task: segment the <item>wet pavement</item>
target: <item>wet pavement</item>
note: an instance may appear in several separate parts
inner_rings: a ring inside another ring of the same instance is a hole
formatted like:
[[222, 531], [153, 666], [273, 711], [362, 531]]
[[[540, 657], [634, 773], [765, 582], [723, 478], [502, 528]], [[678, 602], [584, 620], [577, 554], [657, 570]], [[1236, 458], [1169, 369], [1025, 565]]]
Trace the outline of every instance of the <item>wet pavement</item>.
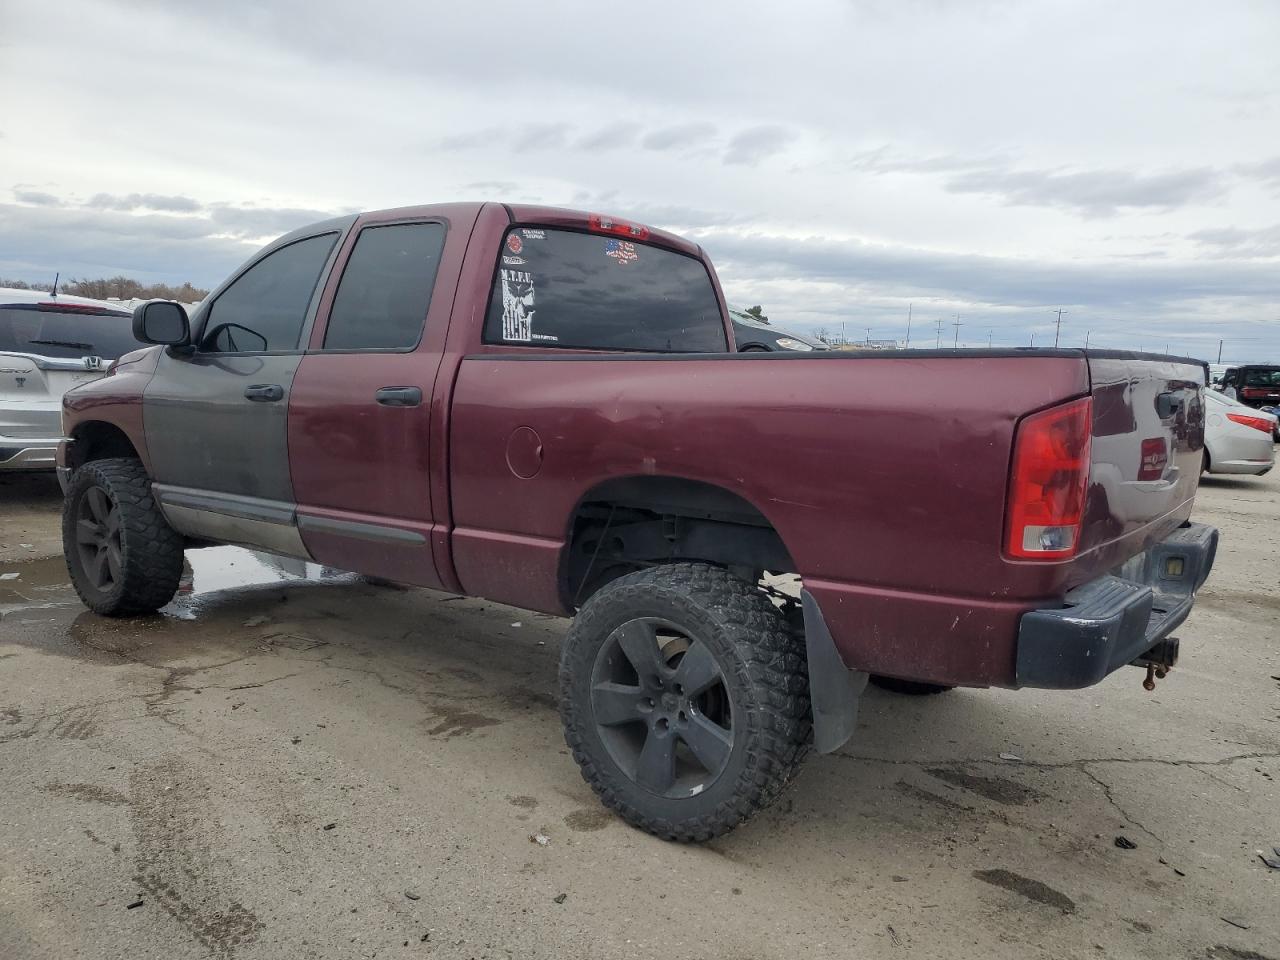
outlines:
[[1197, 517], [1223, 528], [1223, 554], [1183, 636], [1183, 662], [1149, 695], [1137, 670], [1123, 670], [1093, 690], [1069, 693], [964, 690], [921, 700], [872, 691], [853, 741], [832, 757], [813, 757], [779, 805], [729, 836], [699, 848], [668, 845], [627, 828], [599, 806], [563, 747], [553, 694], [563, 621], [476, 600], [370, 584], [355, 576], [230, 548], [189, 551], [189, 585], [160, 616], [110, 621], [84, 611], [48, 543], [57, 541], [57, 497], [35, 486], [0, 486], [0, 957], [651, 957], [1211, 957], [1280, 960], [1280, 874], [1255, 854], [1280, 840], [1280, 597], [1274, 572], [1280, 528], [1280, 479], [1207, 481]]

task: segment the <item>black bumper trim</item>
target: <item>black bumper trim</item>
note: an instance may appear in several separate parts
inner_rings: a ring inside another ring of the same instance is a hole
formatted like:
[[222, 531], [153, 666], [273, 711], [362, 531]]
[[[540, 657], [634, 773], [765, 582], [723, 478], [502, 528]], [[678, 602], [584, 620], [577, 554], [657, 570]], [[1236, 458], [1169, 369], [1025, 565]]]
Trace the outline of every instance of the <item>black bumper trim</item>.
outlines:
[[1216, 528], [1190, 522], [1144, 553], [1134, 557], [1112, 575], [1107, 575], [1068, 592], [1061, 608], [1035, 610], [1024, 614], [1020, 621], [1016, 668], [1017, 686], [1078, 690], [1096, 683], [1116, 669], [1139, 658], [1184, 622], [1193, 605], [1195, 593], [1206, 579], [1214, 563], [1219, 537]]

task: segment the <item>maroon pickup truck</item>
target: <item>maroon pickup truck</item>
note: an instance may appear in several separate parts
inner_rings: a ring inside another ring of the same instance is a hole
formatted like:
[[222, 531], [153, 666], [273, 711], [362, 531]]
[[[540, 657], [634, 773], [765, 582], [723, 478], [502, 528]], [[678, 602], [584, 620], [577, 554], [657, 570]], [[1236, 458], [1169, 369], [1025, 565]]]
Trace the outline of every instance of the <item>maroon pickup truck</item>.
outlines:
[[850, 737], [868, 677], [910, 693], [960, 686], [1083, 688], [1132, 662], [1161, 677], [1177, 657], [1176, 630], [1213, 564], [1218, 532], [1189, 521], [1202, 461], [1205, 366], [1189, 359], [1099, 351], [948, 350], [875, 353], [737, 354], [718, 279], [699, 246], [665, 232], [593, 213], [492, 203], [424, 206], [338, 218], [290, 233], [255, 255], [188, 317], [178, 304], [154, 301], [135, 311], [135, 335], [155, 346], [123, 357], [105, 378], [67, 393], [61, 467], [66, 558], [80, 597], [104, 616], [154, 612], [175, 594], [185, 549], [234, 543], [403, 582], [575, 618], [563, 644], [559, 685], [566, 738], [587, 782], [628, 821], [663, 838], [700, 841], [731, 829], [777, 796], [811, 744], [830, 752]]

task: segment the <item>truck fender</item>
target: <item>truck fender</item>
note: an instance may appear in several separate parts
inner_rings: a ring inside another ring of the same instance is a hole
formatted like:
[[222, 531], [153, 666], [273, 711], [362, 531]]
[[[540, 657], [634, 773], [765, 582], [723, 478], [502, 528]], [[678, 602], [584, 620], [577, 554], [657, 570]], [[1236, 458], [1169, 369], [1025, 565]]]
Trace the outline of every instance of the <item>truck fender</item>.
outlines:
[[808, 591], [802, 589], [801, 595], [809, 678], [815, 749], [820, 753], [833, 752], [847, 742], [855, 731], [860, 700], [869, 680], [869, 673], [848, 669], [837, 649], [816, 600]]

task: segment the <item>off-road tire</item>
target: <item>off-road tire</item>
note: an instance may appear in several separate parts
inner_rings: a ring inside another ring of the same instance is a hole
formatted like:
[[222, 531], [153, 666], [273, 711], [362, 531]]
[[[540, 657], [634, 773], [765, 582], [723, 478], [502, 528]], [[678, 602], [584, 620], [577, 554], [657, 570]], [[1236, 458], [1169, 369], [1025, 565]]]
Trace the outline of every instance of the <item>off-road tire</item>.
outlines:
[[[663, 839], [685, 842], [705, 841], [730, 831], [775, 800], [790, 783], [812, 740], [807, 665], [803, 638], [790, 631], [782, 614], [756, 587], [716, 566], [681, 562], [627, 574], [607, 584], [588, 599], [576, 617], [563, 643], [559, 677], [561, 713], [566, 741], [585, 779], [604, 804], [632, 825]], [[591, 687], [593, 666], [602, 647], [620, 625], [641, 617], [662, 618], [710, 648], [732, 705], [733, 744], [720, 775], [698, 795], [672, 799], [647, 790], [615, 763], [603, 741], [593, 715]]]
[[871, 675], [869, 679], [871, 683], [885, 690], [907, 695], [935, 695], [955, 689], [951, 686], [917, 681], [913, 681], [879, 675]]
[[[104, 616], [121, 617], [154, 612], [171, 600], [178, 587], [183, 565], [183, 542], [181, 536], [170, 527], [152, 497], [150, 480], [141, 462], [134, 458], [110, 458], [87, 462], [72, 475], [64, 502], [62, 524], [64, 552], [73, 586], [85, 605], [94, 612]], [[108, 590], [99, 588], [85, 567], [78, 545], [77, 528], [81, 501], [92, 488], [101, 489], [118, 512], [120, 577]]]

